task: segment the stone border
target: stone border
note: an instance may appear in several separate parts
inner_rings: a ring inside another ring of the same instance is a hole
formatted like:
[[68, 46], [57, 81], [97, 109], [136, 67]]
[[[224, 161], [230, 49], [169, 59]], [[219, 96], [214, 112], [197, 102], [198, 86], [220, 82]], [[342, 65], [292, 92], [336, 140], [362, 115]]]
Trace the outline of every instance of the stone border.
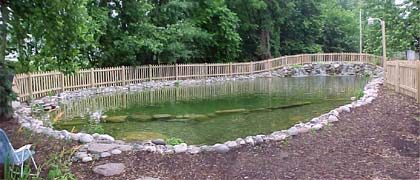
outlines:
[[[97, 159], [117, 154], [121, 154], [124, 151], [138, 150], [143, 151], [156, 152], [162, 154], [184, 153], [185, 152], [192, 154], [208, 151], [215, 151], [221, 153], [227, 152], [231, 149], [248, 144], [253, 145], [262, 143], [265, 141], [281, 141], [291, 136], [294, 136], [300, 133], [305, 133], [312, 130], [318, 130], [330, 123], [339, 121], [339, 114], [343, 112], [350, 112], [352, 108], [359, 107], [371, 103], [377, 97], [378, 93], [379, 85], [383, 83], [383, 74], [380, 67], [376, 67], [374, 74], [378, 75], [367, 84], [364, 89], [364, 96], [359, 100], [353, 99], [352, 103], [347, 105], [341, 106], [327, 113], [313, 119], [308, 122], [297, 124], [286, 130], [276, 131], [268, 135], [263, 135], [249, 136], [245, 138], [240, 138], [220, 144], [216, 144], [211, 146], [205, 145], [200, 146], [192, 145], [188, 145], [184, 143], [174, 146], [166, 145], [164, 141], [159, 139], [140, 143], [127, 143], [117, 140], [106, 134], [100, 134], [72, 133], [65, 130], [55, 130], [49, 127], [44, 127], [44, 122], [31, 116], [32, 109], [31, 106], [13, 102], [13, 106], [15, 111], [14, 116], [18, 120], [22, 127], [27, 128], [36, 133], [42, 133], [58, 139], [71, 139], [86, 144], [82, 146], [72, 159], [75, 161], [80, 160], [83, 162], [88, 162]], [[93, 88], [71, 92], [67, 92], [61, 93], [57, 96], [45, 97], [36, 100], [31, 104], [39, 104], [47, 100], [50, 104], [44, 104], [44, 108], [48, 109], [53, 108], [58, 108], [58, 102], [64, 102], [96, 95], [100, 95], [117, 92], [125, 92], [140, 91], [146, 89], [154, 89], [166, 87], [173, 87], [176, 81], [187, 86], [200, 84], [204, 82], [206, 83], [252, 79], [259, 77], [285, 77], [291, 72], [301, 72], [302, 68], [307, 73], [308, 66], [304, 66], [295, 68], [288, 66], [275, 71], [245, 76], [211, 78], [203, 80], [158, 81], [151, 81], [140, 84], [133, 85], [99, 88]], [[310, 64], [309, 66], [314, 66], [314, 64]], [[342, 65], [344, 63], [337, 63]]]

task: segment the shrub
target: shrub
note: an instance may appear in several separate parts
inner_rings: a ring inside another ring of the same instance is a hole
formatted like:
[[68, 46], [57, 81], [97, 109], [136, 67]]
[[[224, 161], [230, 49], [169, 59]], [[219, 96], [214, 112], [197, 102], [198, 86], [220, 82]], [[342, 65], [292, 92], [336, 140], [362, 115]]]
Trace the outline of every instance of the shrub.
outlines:
[[177, 145], [185, 142], [183, 140], [179, 138], [172, 137], [168, 139], [166, 139], [166, 143], [170, 145], [174, 145], [172, 146]]

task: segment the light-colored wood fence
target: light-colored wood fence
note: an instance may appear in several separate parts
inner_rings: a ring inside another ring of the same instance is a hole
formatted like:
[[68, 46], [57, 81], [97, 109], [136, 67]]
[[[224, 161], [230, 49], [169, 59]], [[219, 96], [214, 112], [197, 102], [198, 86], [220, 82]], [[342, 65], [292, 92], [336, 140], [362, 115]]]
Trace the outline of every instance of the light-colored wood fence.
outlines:
[[397, 60], [393, 61], [387, 61], [385, 64], [385, 82], [388, 87], [395, 90], [396, 92], [416, 98], [418, 103], [420, 103], [420, 61], [408, 61]]
[[255, 62], [229, 63], [190, 64], [153, 65], [149, 65], [132, 67], [113, 67], [101, 68], [83, 69], [72, 75], [67, 76], [57, 71], [43, 72], [38, 72], [27, 74], [17, 74], [15, 77], [15, 82], [18, 89], [18, 95], [21, 101], [28, 100], [45, 96], [50, 92], [54, 93], [94, 87], [100, 87], [122, 85], [133, 84], [153, 80], [169, 80], [192, 79], [202, 79], [210, 77], [245, 75], [256, 73], [265, 72], [277, 69], [287, 65], [324, 62], [332, 62], [369, 63], [381, 63], [381, 57], [369, 54], [349, 53], [328, 53], [326, 54], [305, 54], [281, 57]]

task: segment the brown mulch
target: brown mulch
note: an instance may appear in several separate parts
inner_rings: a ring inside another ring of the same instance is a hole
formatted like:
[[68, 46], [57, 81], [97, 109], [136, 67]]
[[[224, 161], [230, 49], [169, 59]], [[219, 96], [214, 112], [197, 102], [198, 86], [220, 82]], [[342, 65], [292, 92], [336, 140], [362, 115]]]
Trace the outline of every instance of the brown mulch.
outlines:
[[[248, 146], [236, 149], [225, 154], [209, 153], [204, 153], [193, 155], [186, 154], [162, 155], [145, 152], [134, 152], [104, 159], [91, 163], [77, 163], [72, 167], [79, 179], [135, 179], [141, 177], [154, 177], [162, 179], [344, 179], [370, 179], [374, 178], [387, 179], [420, 179], [420, 140], [419, 136], [420, 130], [420, 121], [415, 119], [420, 116], [419, 105], [411, 98], [396, 94], [388, 90], [382, 89], [379, 96], [372, 104], [355, 109], [350, 113], [341, 114], [340, 121], [315, 133], [308, 133], [296, 136], [285, 143], [274, 142], [266, 143], [252, 147]], [[122, 162], [127, 166], [126, 171], [123, 175], [112, 177], [103, 177], [92, 172], [91, 167], [109, 162]]]
[[[43, 135], [32, 133], [28, 130], [21, 128], [16, 120], [10, 120], [6, 121], [0, 120], [0, 128], [5, 131], [10, 141], [15, 149], [19, 148], [24, 145], [28, 144], [32, 144], [31, 149], [35, 151], [34, 158], [41, 171], [40, 177], [45, 178], [52, 164], [48, 162], [55, 155], [57, 155], [64, 151], [64, 152], [68, 152], [72, 147], [79, 146], [78, 143], [73, 142], [69, 141], [63, 141], [59, 140]], [[0, 164], [0, 179], [3, 179], [4, 166]], [[32, 169], [31, 173], [36, 173], [36, 171], [33, 167], [30, 161], [25, 162], [31, 165]], [[66, 156], [61, 156], [64, 158], [69, 158], [71, 153], [66, 153]]]

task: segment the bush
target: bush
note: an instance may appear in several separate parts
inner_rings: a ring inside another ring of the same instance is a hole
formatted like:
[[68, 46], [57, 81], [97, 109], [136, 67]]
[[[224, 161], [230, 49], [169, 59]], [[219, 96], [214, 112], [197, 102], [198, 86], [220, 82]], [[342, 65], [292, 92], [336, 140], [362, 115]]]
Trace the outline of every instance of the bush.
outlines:
[[172, 137], [168, 139], [166, 139], [166, 144], [173, 145], [171, 146], [177, 145], [185, 142], [183, 140], [179, 138]]

